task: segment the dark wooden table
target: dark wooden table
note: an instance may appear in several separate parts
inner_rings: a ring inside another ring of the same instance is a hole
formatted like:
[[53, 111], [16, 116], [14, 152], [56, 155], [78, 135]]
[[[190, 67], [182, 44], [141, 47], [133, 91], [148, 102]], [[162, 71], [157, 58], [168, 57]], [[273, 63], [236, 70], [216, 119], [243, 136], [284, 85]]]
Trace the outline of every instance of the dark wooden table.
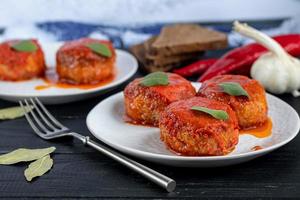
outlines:
[[[181, 168], [162, 166], [141, 161], [143, 163], [177, 180], [177, 188], [175, 192], [168, 193], [117, 163], [94, 150], [83, 146], [79, 141], [70, 139], [61, 139], [50, 142], [41, 140], [34, 134], [24, 118], [0, 122], [0, 153], [6, 153], [19, 147], [36, 148], [54, 146], [58, 148], [53, 155], [54, 161], [54, 167], [50, 172], [30, 183], [26, 182], [23, 172], [28, 164], [20, 164], [12, 166], [0, 166], [0, 198], [95, 198], [126, 198], [130, 199], [141, 198], [177, 199], [188, 198], [193, 199], [197, 197], [206, 198], [284, 198], [291, 197], [300, 199], [300, 136], [296, 137], [293, 141], [281, 148], [265, 156], [246, 163], [228, 167], [204, 169], [200, 168]], [[125, 84], [101, 97], [69, 104], [47, 106], [61, 122], [77, 132], [93, 137], [89, 132], [85, 124], [86, 116], [91, 109], [104, 98], [116, 92], [121, 91]], [[300, 100], [288, 95], [280, 97], [300, 112]], [[12, 106], [16, 104], [0, 100], [0, 107]]]
[[[222, 168], [181, 168], [162, 166], [142, 161], [139, 161], [154, 169], [163, 173], [177, 181], [177, 189], [172, 193], [168, 193], [140, 176], [94, 150], [86, 147], [78, 141], [66, 138], [53, 141], [45, 141], [39, 138], [34, 134], [24, 118], [0, 122], [0, 153], [6, 153], [19, 147], [34, 148], [40, 148], [54, 146], [58, 149], [53, 153], [54, 167], [50, 172], [30, 183], [26, 182], [23, 173], [28, 164], [21, 164], [10, 166], [0, 166], [0, 198], [7, 199], [17, 198], [68, 199], [81, 198], [85, 199], [92, 198], [101, 198], [110, 199], [119, 198], [136, 199], [140, 198], [145, 199], [193, 199], [197, 198], [206, 199], [216, 199], [251, 198], [255, 199], [272, 198], [291, 198], [300, 199], [300, 140], [299, 136], [283, 147], [269, 154], [246, 163]], [[47, 106], [50, 110], [61, 122], [75, 131], [89, 136], [95, 139], [89, 132], [85, 122], [88, 112], [103, 99], [124, 89], [125, 84], [100, 97], [69, 104]], [[300, 113], [300, 98], [294, 98], [290, 95], [278, 96], [288, 103]], [[16, 104], [0, 100], [0, 108], [16, 105]], [[211, 56], [218, 56], [224, 52], [218, 52]], [[134, 77], [143, 75], [139, 71]], [[281, 123], [285, 123], [284, 118]]]

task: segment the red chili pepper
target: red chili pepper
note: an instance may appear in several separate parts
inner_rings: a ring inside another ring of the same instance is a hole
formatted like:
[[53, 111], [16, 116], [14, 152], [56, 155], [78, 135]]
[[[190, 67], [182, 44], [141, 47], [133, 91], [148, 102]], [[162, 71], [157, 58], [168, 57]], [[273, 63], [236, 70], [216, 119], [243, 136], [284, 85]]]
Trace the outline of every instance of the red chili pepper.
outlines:
[[[202, 75], [197, 81], [204, 81], [213, 77], [217, 75], [227, 74], [233, 71], [239, 70], [243, 67], [247, 66], [251, 66], [255, 61], [255, 60], [263, 54], [268, 51], [268, 50], [261, 45], [256, 43], [246, 45], [232, 50], [225, 54], [206, 71]], [[300, 56], [300, 34], [290, 34], [288, 35], [282, 35], [273, 37], [273, 39], [277, 41], [290, 55], [295, 56]]]
[[213, 58], [210, 59], [200, 60], [193, 63], [182, 68], [173, 70], [173, 72], [180, 75], [184, 77], [189, 77], [195, 75], [199, 75], [204, 72], [218, 60], [219, 59]]

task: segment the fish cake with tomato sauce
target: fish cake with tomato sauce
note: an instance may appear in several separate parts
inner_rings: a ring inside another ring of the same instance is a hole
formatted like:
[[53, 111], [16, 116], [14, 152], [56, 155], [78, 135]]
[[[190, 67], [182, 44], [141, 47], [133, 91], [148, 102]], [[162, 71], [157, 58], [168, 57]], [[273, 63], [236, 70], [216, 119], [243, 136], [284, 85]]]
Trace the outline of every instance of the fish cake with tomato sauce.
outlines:
[[20, 40], [13, 40], [2, 42], [0, 45], [0, 80], [11, 81], [15, 81], [26, 80], [34, 78], [44, 76], [46, 68], [45, 63], [44, 54], [37, 40], [32, 39], [34, 40], [30, 40], [37, 48], [35, 51], [31, 52], [20, 51], [12, 48], [12, 46], [22, 41]]
[[[114, 75], [116, 54], [111, 42], [107, 41], [100, 40], [88, 38], [82, 38], [82, 39], [66, 42], [58, 51], [56, 55], [57, 66], [56, 69], [57, 72], [61, 81], [73, 84], [95, 84], [109, 78]], [[86, 45], [95, 44], [95, 43], [105, 45], [109, 49], [111, 53], [110, 57], [105, 56], [95, 52]]]
[[164, 110], [166, 106], [173, 102], [183, 99], [191, 98], [195, 96], [196, 92], [194, 88], [189, 81], [178, 75], [177, 74], [167, 73], [169, 84], [165, 86], [161, 85], [153, 86], [144, 86], [140, 84], [143, 78], [138, 78], [133, 81], [126, 87], [124, 91], [125, 109], [127, 117], [129, 117], [131, 122], [138, 124], [158, 126], [159, 117], [160, 113]]
[[[161, 139], [169, 149], [180, 155], [191, 156], [214, 156], [225, 155], [231, 152], [235, 147], [238, 142], [238, 125], [236, 115], [229, 105], [221, 102], [200, 97], [195, 97], [188, 99], [175, 102], [169, 105], [161, 115], [159, 123], [160, 133]], [[192, 110], [192, 106], [199, 106], [211, 109], [224, 111], [228, 114], [228, 118], [223, 120], [221, 119], [217, 119], [206, 113], [200, 111]]]
[[[236, 113], [238, 119], [239, 127], [242, 129], [248, 129], [258, 127], [265, 123], [268, 118], [267, 114], [268, 110], [265, 91], [262, 85], [258, 81], [249, 78], [245, 76], [237, 75], [220, 75], [215, 77], [204, 82], [199, 90], [197, 95], [222, 102], [226, 103], [231, 106]], [[232, 82], [240, 84], [243, 89], [248, 93], [249, 97], [245, 96], [233, 96], [225, 93], [219, 84], [223, 83], [226, 82]]]

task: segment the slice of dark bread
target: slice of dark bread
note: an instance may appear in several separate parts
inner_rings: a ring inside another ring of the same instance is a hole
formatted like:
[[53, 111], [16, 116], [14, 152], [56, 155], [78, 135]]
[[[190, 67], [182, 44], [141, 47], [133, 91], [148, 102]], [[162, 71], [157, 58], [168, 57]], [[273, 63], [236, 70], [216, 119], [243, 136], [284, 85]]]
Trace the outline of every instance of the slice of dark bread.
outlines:
[[151, 37], [145, 41], [144, 41], [143, 45], [144, 44], [145, 51], [147, 52], [147, 53], [152, 51], [152, 45], [154, 41], [155, 43], [155, 39], [156, 40], [158, 36], [153, 36]]
[[164, 65], [183, 62], [189, 60], [195, 59], [201, 57], [199, 56], [203, 55], [203, 52], [197, 52], [195, 53], [185, 54], [170, 56], [162, 56], [156, 57], [158, 56], [151, 57], [150, 55], [146, 55], [146, 60], [150, 63], [154, 64], [155, 65]]
[[157, 55], [149, 54], [149, 52], [151, 48], [152, 43], [154, 42], [157, 37], [158, 36], [154, 36], [145, 41], [144, 44], [145, 58], [148, 63], [153, 64], [157, 66], [172, 64], [174, 63], [186, 61], [194, 58], [194, 59], [199, 57], [199, 56], [203, 55], [204, 52], [203, 51], [199, 52], [194, 52], [182, 54], [174, 55], [167, 56], [158, 54]]
[[163, 71], [167, 71], [173, 68], [173, 66], [172, 65], [158, 66], [150, 63], [146, 60], [145, 53], [144, 44], [139, 44], [131, 47], [130, 50], [134, 55], [137, 59], [139, 61], [141, 68], [148, 72]]
[[199, 25], [193, 24], [177, 24], [175, 25], [165, 26], [157, 38], [155, 38], [151, 45], [148, 51], [150, 55], [176, 55], [186, 53], [196, 52], [208, 50], [222, 49], [227, 47], [227, 38], [226, 34], [216, 31], [205, 28]]
[[187, 54], [172, 56], [162, 56], [151, 58], [148, 57], [146, 52], [145, 43], [141, 44], [135, 45], [130, 48], [130, 50], [136, 57], [141, 64], [144, 69], [149, 72], [160, 71], [168, 71], [175, 67], [179, 66], [181, 63], [190, 60], [195, 59], [204, 53], [200, 52], [199, 52], [191, 54]]

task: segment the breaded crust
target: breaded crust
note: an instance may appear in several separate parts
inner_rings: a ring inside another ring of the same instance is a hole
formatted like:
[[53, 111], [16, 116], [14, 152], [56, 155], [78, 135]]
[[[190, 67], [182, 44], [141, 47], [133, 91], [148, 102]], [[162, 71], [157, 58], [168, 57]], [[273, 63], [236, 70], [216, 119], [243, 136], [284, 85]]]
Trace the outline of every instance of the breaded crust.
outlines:
[[10, 47], [20, 40], [10, 40], [0, 44], [0, 80], [12, 81], [16, 81], [25, 80], [37, 77], [43, 76], [46, 68], [45, 63], [44, 54], [37, 40], [30, 40], [39, 48], [33, 52], [27, 52], [17, 51]]
[[[241, 129], [245, 129], [254, 128], [260, 126], [267, 121], [267, 116], [268, 108], [267, 104], [265, 91], [261, 84], [257, 81], [249, 78], [245, 76], [235, 75], [221, 75], [213, 78], [204, 82], [203, 83], [197, 95], [226, 103], [231, 106], [236, 113], [238, 119], [239, 125]], [[224, 82], [236, 82], [240, 84], [243, 88], [249, 94], [250, 98], [243, 96], [232, 96], [223, 92], [222, 88], [217, 84], [219, 84]]]
[[[159, 124], [161, 140], [165, 143], [168, 148], [181, 155], [192, 156], [214, 156], [227, 154], [233, 150], [238, 141], [238, 128], [237, 119], [235, 114], [231, 107], [226, 104], [205, 98], [199, 97], [194, 97], [189, 99], [175, 102], [169, 105], [161, 115]], [[226, 120], [217, 119], [203, 112], [191, 110], [192, 106], [200, 106], [212, 109], [223, 110], [227, 112], [230, 117]]]
[[[92, 84], [97, 83], [110, 77], [113, 75], [115, 67], [114, 67], [116, 56], [115, 51], [112, 45], [109, 41], [105, 41], [88, 38], [83, 38], [78, 40], [67, 42], [59, 49], [56, 56], [57, 66], [56, 70], [58, 74], [61, 81], [70, 83], [75, 84]], [[86, 45], [92, 43], [99, 43], [107, 45], [112, 53], [112, 57], [105, 57], [95, 53], [89, 48]]]
[[158, 122], [160, 113], [164, 110], [166, 106], [173, 102], [183, 99], [186, 99], [195, 96], [195, 90], [191, 83], [182, 77], [176, 74], [168, 73], [169, 85], [165, 86], [154, 86], [148, 87], [140, 85], [141, 78], [136, 79], [133, 81], [125, 88], [124, 93], [125, 107], [126, 115], [132, 119], [136, 123], [140, 124], [158, 126]]

